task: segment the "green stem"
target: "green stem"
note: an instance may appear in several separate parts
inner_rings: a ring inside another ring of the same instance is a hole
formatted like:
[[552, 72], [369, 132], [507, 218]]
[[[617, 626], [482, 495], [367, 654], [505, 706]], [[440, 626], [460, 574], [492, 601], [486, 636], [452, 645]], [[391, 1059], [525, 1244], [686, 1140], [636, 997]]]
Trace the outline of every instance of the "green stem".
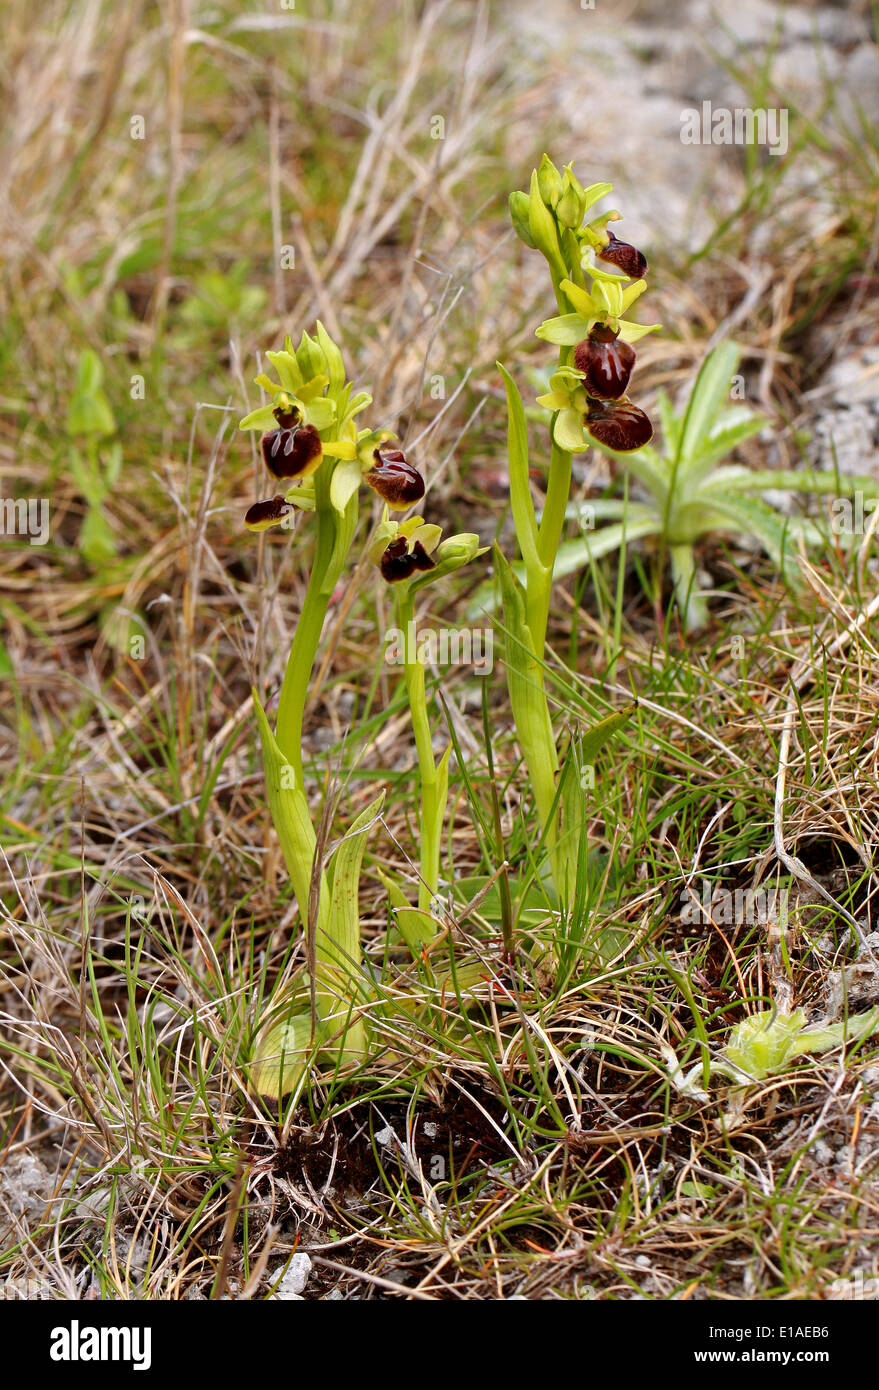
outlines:
[[304, 601], [291, 646], [280, 695], [276, 735], [279, 746], [294, 769], [299, 785], [303, 785], [302, 742], [302, 726], [309, 685], [330, 597], [325, 581], [327, 568], [333, 552], [336, 530], [335, 514], [329, 501], [330, 476], [323, 465], [315, 473], [315, 485], [317, 538], [316, 551]]
[[528, 618], [534, 641], [535, 656], [542, 660], [545, 643], [553, 579], [553, 568], [564, 530], [571, 486], [572, 455], [561, 449], [553, 441], [552, 446], [544, 511], [538, 533], [537, 547], [541, 568], [528, 576], [527, 589], [529, 595]]
[[560, 896], [565, 892], [565, 868], [558, 846], [558, 812], [554, 807], [559, 764], [546, 691], [543, 663], [552, 588], [554, 563], [563, 534], [571, 486], [572, 456], [552, 442], [546, 499], [537, 541], [538, 565], [526, 566], [526, 618], [531, 635], [535, 663], [532, 673], [538, 696], [547, 712], [544, 718], [533, 721], [533, 741], [530, 756], [526, 755], [541, 826], [545, 830], [546, 842], [556, 888]]
[[439, 887], [439, 864], [446, 795], [442, 778], [435, 762], [426, 699], [424, 665], [417, 653], [416, 628], [413, 598], [404, 583], [398, 591], [398, 621], [403, 634], [405, 657], [405, 678], [418, 760], [420, 788], [420, 860], [419, 909], [428, 911]]

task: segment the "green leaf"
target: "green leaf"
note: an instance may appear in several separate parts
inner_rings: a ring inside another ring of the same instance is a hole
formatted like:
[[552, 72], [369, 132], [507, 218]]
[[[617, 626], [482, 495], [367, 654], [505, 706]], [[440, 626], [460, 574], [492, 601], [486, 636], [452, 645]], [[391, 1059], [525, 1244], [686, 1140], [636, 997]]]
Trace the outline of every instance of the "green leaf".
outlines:
[[107, 490], [105, 486], [98, 467], [85, 457], [75, 447], [71, 449], [70, 459], [71, 472], [78, 491], [82, 494], [91, 507], [99, 507], [107, 495]]
[[529, 466], [529, 454], [526, 419], [522, 399], [514, 381], [503, 365], [498, 363], [498, 367], [505, 384], [508, 414], [508, 452], [511, 504], [516, 534], [522, 556], [529, 568], [539, 566], [537, 547], [537, 529], [530, 489]]
[[[274, 825], [280, 841], [285, 861], [298, 903], [302, 923], [307, 924], [310, 885], [316, 847], [316, 838], [304, 792], [297, 782], [294, 769], [284, 756], [270, 727], [266, 715], [254, 689], [253, 700], [262, 746], [267, 795]], [[329, 903], [329, 895], [324, 881], [320, 895], [318, 917], [318, 935], [326, 934]]]
[[585, 201], [584, 208], [584, 214], [597, 202], [612, 192], [613, 188], [612, 184], [605, 182], [600, 182], [587, 186], [584, 190]]
[[658, 534], [661, 529], [661, 520], [644, 508], [639, 516], [632, 504], [627, 521], [602, 528], [581, 538], [564, 543], [559, 549], [554, 568], [554, 578], [558, 579], [575, 572], [595, 559], [620, 548], [625, 538], [627, 542], [653, 534]]
[[339, 461], [334, 469], [330, 485], [330, 500], [336, 512], [343, 516], [351, 498], [356, 495], [362, 479], [361, 468], [358, 459]]
[[802, 493], [831, 494], [843, 496], [870, 489], [871, 493], [877, 489], [876, 479], [866, 476], [840, 475], [830, 472], [775, 470], [743, 471], [742, 475], [724, 484], [731, 490], [748, 492], [770, 489]]
[[116, 426], [110, 403], [102, 387], [103, 367], [99, 357], [92, 349], [86, 349], [80, 356], [77, 372], [77, 383], [70, 397], [67, 415], [67, 430], [70, 435], [97, 438], [114, 434]]
[[670, 478], [670, 471], [667, 463], [650, 445], [630, 453], [619, 453], [609, 449], [593, 441], [594, 446], [599, 448], [601, 452], [639, 479], [652, 494], [659, 513], [663, 511]]
[[[728, 398], [731, 378], [740, 360], [740, 349], [735, 343], [726, 341], [717, 345], [704, 359], [691, 392], [684, 417], [679, 447], [676, 453], [676, 461], [688, 471], [690, 466], [708, 446], [708, 441], [719, 414]], [[685, 480], [679, 474], [678, 486]]]
[[396, 924], [414, 959], [421, 959], [422, 948], [434, 939], [438, 930], [438, 924], [432, 914], [413, 907], [400, 887], [380, 869], [377, 869], [380, 879], [387, 892]]
[[91, 565], [99, 569], [115, 556], [117, 548], [114, 532], [97, 506], [89, 506], [79, 534], [78, 547], [80, 554]]
[[585, 765], [593, 763], [598, 754], [611, 738], [630, 721], [639, 706], [636, 700], [606, 716], [578, 736], [578, 749], [581, 762]]
[[[488, 874], [455, 879], [451, 886], [454, 902], [462, 907], [468, 906], [480, 893], [485, 893], [474, 912], [474, 917], [479, 917], [492, 924], [500, 925], [502, 921], [502, 909], [499, 885], [496, 879], [489, 888], [490, 880]], [[544, 924], [551, 910], [547, 898], [554, 893], [550, 882], [542, 884], [511, 878], [509, 885], [516, 920], [520, 927]]]
[[555, 271], [561, 270], [562, 266], [555, 219], [545, 204], [540, 189], [537, 171], [532, 173], [529, 195], [529, 233], [534, 246], [542, 252]]
[[721, 1056], [721, 1062], [757, 1081], [784, 1067], [798, 1056], [820, 1052], [866, 1037], [879, 1030], [879, 1007], [868, 1012], [834, 1025], [814, 1028], [805, 1028], [805, 1011], [799, 1008], [786, 1017], [772, 1008], [751, 1016], [733, 1028], [728, 1043]]
[[6, 646], [0, 638], [0, 680], [11, 678], [14, 674], [14, 667]]
[[[793, 527], [760, 500], [738, 496], [729, 499], [721, 494], [711, 493], [708, 505], [726, 518], [728, 528], [755, 536], [779, 569], [784, 574], [787, 560], [790, 555], [789, 537]], [[717, 528], [713, 520], [702, 525], [702, 531]], [[686, 517], [686, 508], [681, 514]]]
[[[268, 1099], [277, 1100], [295, 1090], [300, 1083], [309, 1062], [315, 1060], [329, 1029], [318, 1020], [313, 1033], [311, 1012], [290, 1013], [288, 1003], [280, 1017], [275, 1016], [261, 1028], [256, 1038], [249, 1070], [249, 1084], [252, 1092]], [[296, 995], [297, 1003], [302, 999]]]
[[675, 598], [682, 617], [683, 628], [687, 633], [701, 631], [707, 625], [709, 616], [707, 601], [698, 584], [696, 570], [696, 559], [692, 544], [688, 542], [679, 542], [670, 544], [669, 553], [675, 588]]
[[657, 405], [666, 455], [673, 457], [678, 452], [682, 420], [675, 412], [668, 394], [660, 387], [657, 392]]
[[749, 414], [749, 418], [732, 425], [716, 429], [704, 443], [698, 454], [693, 460], [693, 467], [687, 473], [688, 481], [696, 483], [708, 474], [715, 464], [741, 444], [761, 431], [767, 423], [765, 417], [755, 416]]
[[145, 639], [146, 625], [144, 618], [138, 613], [125, 610], [119, 604], [111, 604], [101, 610], [99, 624], [104, 639], [111, 648], [123, 655], [128, 656], [132, 654], [132, 639], [137, 638]]
[[360, 982], [359, 962], [360, 958], [359, 895], [360, 872], [368, 834], [383, 808], [386, 793], [382, 792], [354, 821], [336, 850], [329, 876], [330, 887], [329, 936], [323, 943], [319, 938], [316, 944], [318, 958], [336, 965], [355, 981]]

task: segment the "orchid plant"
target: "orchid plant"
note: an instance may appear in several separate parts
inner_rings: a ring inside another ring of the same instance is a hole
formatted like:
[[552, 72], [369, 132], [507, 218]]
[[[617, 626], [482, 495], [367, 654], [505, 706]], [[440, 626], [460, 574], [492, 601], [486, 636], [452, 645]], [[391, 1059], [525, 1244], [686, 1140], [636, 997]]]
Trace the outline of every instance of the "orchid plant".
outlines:
[[[561, 769], [545, 682], [544, 656], [552, 585], [568, 513], [573, 455], [597, 442], [621, 450], [641, 449], [654, 433], [648, 415], [627, 396], [636, 355], [632, 344], [661, 325], [641, 325], [624, 316], [646, 289], [647, 262], [642, 253], [609, 230], [620, 214], [612, 209], [588, 221], [585, 215], [613, 190], [608, 182], [582, 187], [569, 165], [560, 172], [546, 155], [533, 173], [528, 193], [516, 191], [510, 197], [511, 218], [521, 241], [543, 254], [549, 268], [559, 314], [539, 327], [539, 335], [559, 347], [558, 365], [540, 402], [550, 413], [547, 491], [539, 522], [530, 487], [531, 462], [523, 400], [508, 370], [498, 364], [506, 388], [511, 509], [522, 562], [519, 575], [496, 547], [495, 556], [504, 614], [507, 682], [518, 738], [533, 789], [539, 825], [556, 893], [563, 902], [573, 896], [581, 854], [585, 808], [578, 777]], [[590, 763], [604, 743], [630, 718], [634, 704], [601, 720], [578, 742], [579, 761]], [[619, 274], [605, 269], [598, 261], [614, 266]]]
[[[369, 1050], [368, 1015], [373, 1002], [368, 979], [361, 968], [358, 892], [362, 860], [370, 828], [382, 817], [383, 793], [358, 816], [333, 851], [325, 855], [309, 810], [303, 763], [303, 720], [309, 686], [329, 602], [348, 562], [358, 525], [360, 486], [365, 483], [386, 503], [368, 551], [387, 582], [396, 585], [401, 615], [409, 618], [418, 588], [463, 566], [479, 552], [478, 536], [463, 534], [442, 540], [440, 530], [417, 517], [401, 522], [390, 517], [422, 501], [426, 491], [423, 477], [392, 442], [392, 432], [358, 427], [357, 418], [371, 403], [371, 396], [349, 383], [340, 349], [318, 321], [315, 336], [304, 333], [296, 349], [288, 337], [283, 350], [266, 354], [276, 376], [260, 373], [255, 381], [270, 399], [239, 422], [242, 430], [261, 431], [261, 456], [271, 478], [286, 489], [250, 506], [243, 521], [252, 532], [287, 525], [296, 512], [307, 513], [316, 533], [314, 559], [286, 665], [274, 730], [255, 690], [253, 696], [261, 741], [269, 805], [306, 934], [308, 971], [295, 981], [282, 980], [257, 1031], [250, 1080], [257, 1093], [276, 1097], [296, 1088], [310, 1057], [345, 1062], [364, 1057]], [[438, 929], [427, 909], [438, 884], [440, 843], [446, 803], [448, 754], [434, 763], [425, 696], [423, 666], [416, 651], [407, 659], [406, 680], [415, 731], [421, 781], [421, 891], [418, 909], [397, 916], [413, 950]]]

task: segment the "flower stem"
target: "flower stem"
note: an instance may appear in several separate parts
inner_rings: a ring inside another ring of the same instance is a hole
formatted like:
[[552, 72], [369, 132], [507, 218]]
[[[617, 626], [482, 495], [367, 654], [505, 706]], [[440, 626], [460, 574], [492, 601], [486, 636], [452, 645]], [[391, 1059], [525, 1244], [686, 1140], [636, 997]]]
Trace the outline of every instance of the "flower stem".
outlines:
[[531, 756], [527, 759], [541, 827], [545, 830], [546, 844], [556, 888], [560, 896], [565, 892], [564, 867], [558, 846], [558, 811], [554, 810], [559, 763], [546, 692], [543, 662], [553, 579], [553, 567], [564, 529], [571, 484], [572, 456], [552, 442], [546, 498], [537, 540], [539, 566], [526, 567], [526, 618], [531, 635], [534, 658], [533, 681], [537, 688], [536, 694], [545, 709], [544, 717], [533, 721]]
[[439, 866], [446, 793], [445, 780], [435, 762], [425, 689], [425, 668], [417, 651], [414, 600], [404, 583], [398, 592], [398, 622], [403, 635], [405, 655], [405, 679], [418, 758], [420, 789], [420, 859], [419, 910], [428, 911], [439, 887]]
[[336, 524], [333, 510], [329, 501], [329, 479], [322, 466], [315, 474], [315, 486], [317, 537], [316, 551], [304, 601], [293, 639], [280, 694], [276, 735], [279, 746], [294, 769], [299, 785], [303, 784], [302, 747], [302, 726], [309, 685], [330, 597], [324, 585], [327, 568], [333, 552]]

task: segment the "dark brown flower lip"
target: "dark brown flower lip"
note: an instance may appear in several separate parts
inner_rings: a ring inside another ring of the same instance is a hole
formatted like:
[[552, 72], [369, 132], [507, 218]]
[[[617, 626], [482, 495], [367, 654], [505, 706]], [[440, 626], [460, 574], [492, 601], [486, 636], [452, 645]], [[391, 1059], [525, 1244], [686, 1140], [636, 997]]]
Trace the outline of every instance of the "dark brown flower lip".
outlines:
[[608, 229], [608, 245], [595, 253], [598, 259], [614, 265], [630, 278], [636, 280], [644, 277], [648, 269], [647, 258], [636, 248], [618, 238]]
[[270, 473], [278, 479], [294, 479], [306, 473], [323, 452], [319, 433], [313, 425], [307, 424], [291, 428], [278, 428], [264, 435], [261, 442], [264, 461]]
[[614, 452], [632, 452], [645, 446], [653, 436], [652, 422], [644, 411], [627, 400], [603, 400], [590, 398], [587, 411], [583, 419], [584, 426], [588, 434], [598, 442]]
[[424, 548], [421, 542], [416, 540], [410, 552], [406, 537], [400, 536], [389, 543], [380, 560], [380, 569], [383, 577], [389, 584], [410, 578], [416, 571], [426, 572], [435, 567], [435, 562]]
[[420, 501], [425, 496], [425, 485], [423, 477], [408, 461], [399, 449], [380, 448], [374, 450], [375, 466], [363, 474], [365, 482], [393, 509], [402, 510]]
[[636, 358], [635, 350], [628, 344], [618, 339], [618, 333], [604, 325], [595, 325], [587, 338], [578, 343], [574, 352], [574, 366], [584, 374], [583, 385], [588, 395], [602, 399], [617, 399], [625, 395]]
[[249, 507], [244, 518], [245, 527], [250, 530], [259, 531], [266, 529], [280, 522], [292, 509], [282, 494], [278, 494], [272, 498], [256, 502]]

